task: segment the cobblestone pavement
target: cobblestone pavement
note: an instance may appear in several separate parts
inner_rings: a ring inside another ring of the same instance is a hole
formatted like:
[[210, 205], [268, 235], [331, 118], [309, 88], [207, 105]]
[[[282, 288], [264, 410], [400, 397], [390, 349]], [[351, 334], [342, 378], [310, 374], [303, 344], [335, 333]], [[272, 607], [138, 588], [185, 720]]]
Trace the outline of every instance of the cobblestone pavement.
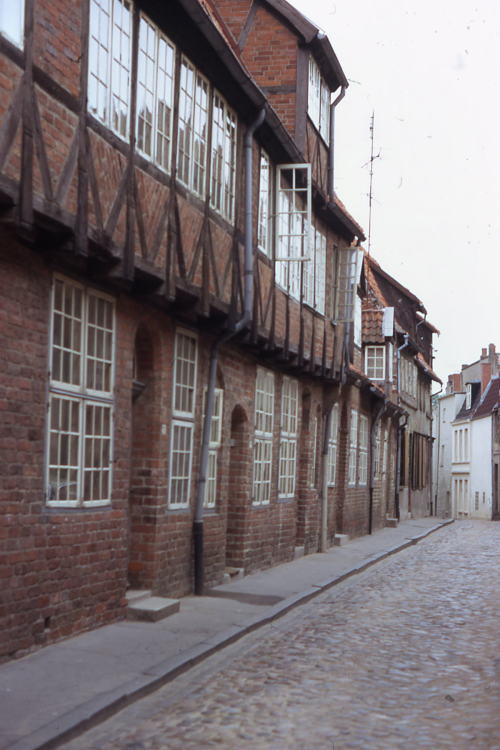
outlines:
[[367, 750], [417, 749], [500, 750], [500, 523], [461, 521], [445, 528], [419, 543], [336, 587], [277, 621], [227, 648], [147, 698], [141, 700], [64, 747], [68, 750], [152, 750], [202, 750], [210, 748], [233, 750], [345, 750], [352, 748]]

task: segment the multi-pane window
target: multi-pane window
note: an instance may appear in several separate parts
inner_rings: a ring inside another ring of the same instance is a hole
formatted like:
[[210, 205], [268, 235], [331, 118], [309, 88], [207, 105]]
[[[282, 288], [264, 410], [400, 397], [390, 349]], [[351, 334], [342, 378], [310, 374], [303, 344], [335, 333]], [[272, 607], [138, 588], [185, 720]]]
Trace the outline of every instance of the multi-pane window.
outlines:
[[368, 423], [368, 418], [364, 415], [360, 415], [359, 420], [359, 440], [358, 471], [359, 473], [358, 478], [359, 484], [363, 486], [367, 485], [368, 477], [368, 444], [369, 440]]
[[382, 463], [382, 453], [383, 449], [382, 438], [382, 424], [379, 420], [377, 427], [375, 438], [374, 468], [373, 472], [375, 480], [380, 480]]
[[358, 413], [355, 409], [351, 409], [350, 432], [348, 466], [348, 483], [350, 487], [356, 485], [357, 479], [357, 464], [358, 442]]
[[332, 409], [331, 415], [330, 434], [328, 446], [327, 469], [327, 478], [328, 486], [334, 486], [336, 482], [337, 449], [338, 433], [338, 424], [339, 420], [338, 415], [338, 404], [335, 404]]
[[8, 39], [19, 47], [23, 47], [24, 35], [24, 8], [25, 0], [0, 0], [0, 33], [7, 37]]
[[261, 151], [259, 177], [259, 195], [258, 218], [258, 246], [266, 255], [270, 255], [271, 245], [271, 187], [272, 183], [271, 178], [271, 164], [268, 155], [263, 151]]
[[167, 39], [148, 19], [141, 14], [139, 32], [137, 89], [137, 149], [168, 172], [170, 168], [174, 87], [175, 48]]
[[110, 298], [63, 278], [57, 277], [54, 282], [52, 298], [48, 465], [47, 484], [47, 500], [49, 505], [81, 506], [109, 503], [111, 498], [111, 466], [113, 391], [114, 305]]
[[276, 281], [293, 297], [300, 300], [301, 286], [301, 267], [304, 262], [310, 262], [311, 253], [310, 249], [311, 241], [311, 173], [309, 164], [280, 165], [277, 169], [276, 184], [277, 207], [276, 236]]
[[279, 496], [284, 497], [293, 497], [295, 493], [298, 419], [298, 382], [285, 376], [283, 380], [281, 403], [281, 427], [279, 469]]
[[213, 412], [212, 416], [209, 443], [208, 462], [207, 471], [205, 501], [205, 507], [213, 508], [216, 506], [217, 488], [218, 464], [219, 450], [221, 445], [222, 427], [223, 389], [215, 389], [214, 396]]
[[205, 195], [206, 186], [205, 184], [207, 153], [209, 90], [208, 83], [184, 56], [181, 61], [180, 80], [178, 142], [178, 153], [177, 162], [179, 179], [189, 188], [202, 197]]
[[385, 380], [385, 346], [367, 346], [365, 349], [365, 370], [367, 377], [373, 380]]
[[255, 394], [255, 424], [254, 447], [253, 488], [253, 503], [257, 505], [266, 504], [270, 501], [272, 459], [273, 422], [274, 418], [274, 376], [272, 372], [259, 368], [257, 372]]
[[169, 504], [170, 508], [186, 507], [189, 503], [191, 484], [191, 472], [193, 441], [195, 406], [197, 363], [197, 340], [195, 335], [188, 331], [178, 330], [175, 337], [174, 371], [173, 386], [173, 417], [171, 431], [170, 454], [170, 465]]
[[310, 262], [304, 262], [304, 301], [323, 314], [325, 313], [326, 249], [326, 236], [317, 229], [313, 227], [312, 231], [311, 254]]
[[128, 0], [90, 0], [89, 63], [88, 102], [89, 111], [123, 138], [127, 139], [130, 101], [132, 6]]
[[317, 481], [317, 474], [316, 470], [317, 454], [318, 429], [319, 419], [318, 415], [316, 415], [313, 420], [312, 424], [311, 437], [311, 461], [309, 474], [310, 486], [312, 487], [316, 487]]
[[463, 427], [459, 428], [455, 428], [453, 433], [454, 439], [453, 462], [460, 462], [469, 461], [469, 431], [468, 427]]
[[363, 256], [363, 251], [352, 246], [338, 251], [338, 264], [336, 278], [333, 315], [334, 319], [340, 322], [353, 322], [355, 318], [356, 308], [357, 302], [360, 298], [357, 294], [357, 285], [359, 282], [362, 268]]
[[414, 362], [406, 358], [402, 357], [400, 361], [400, 384], [401, 390], [414, 398], [417, 396], [417, 369]]
[[312, 57], [309, 57], [308, 112], [309, 116], [324, 140], [328, 143], [330, 135], [329, 131], [330, 125], [330, 104], [331, 94], [329, 89], [321, 75], [318, 65]]
[[212, 135], [211, 191], [211, 206], [231, 222], [234, 217], [235, 188], [236, 149], [236, 117], [219, 94], [214, 93], [213, 102]]

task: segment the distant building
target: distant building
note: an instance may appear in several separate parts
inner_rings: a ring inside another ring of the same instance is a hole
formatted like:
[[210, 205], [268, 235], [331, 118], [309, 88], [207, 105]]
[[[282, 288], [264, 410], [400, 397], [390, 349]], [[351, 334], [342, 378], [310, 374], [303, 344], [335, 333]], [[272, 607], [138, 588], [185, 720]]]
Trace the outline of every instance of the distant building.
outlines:
[[462, 365], [461, 372], [449, 376], [446, 392], [434, 401], [434, 435], [436, 443], [434, 454], [435, 498], [436, 506], [442, 515], [459, 519], [466, 518], [490, 519], [498, 517], [498, 480], [500, 453], [498, 437], [499, 427], [498, 412], [500, 400], [499, 358], [494, 343], [483, 349], [479, 359], [468, 365]]

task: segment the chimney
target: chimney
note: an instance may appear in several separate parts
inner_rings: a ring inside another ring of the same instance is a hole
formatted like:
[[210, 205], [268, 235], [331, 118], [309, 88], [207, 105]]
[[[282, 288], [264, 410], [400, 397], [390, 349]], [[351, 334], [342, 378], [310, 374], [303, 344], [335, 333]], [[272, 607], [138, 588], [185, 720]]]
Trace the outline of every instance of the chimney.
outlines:
[[461, 374], [459, 373], [449, 374], [448, 380], [448, 384], [447, 393], [456, 393], [461, 392], [462, 388], [461, 383]]
[[491, 365], [491, 376], [494, 377], [498, 375], [498, 361], [497, 357], [495, 344], [489, 344], [489, 361]]
[[491, 379], [492, 370], [492, 366], [490, 362], [482, 361], [481, 364], [481, 395], [483, 394]]
[[481, 355], [481, 359], [485, 359], [487, 356], [487, 350], [486, 348], [482, 348]]

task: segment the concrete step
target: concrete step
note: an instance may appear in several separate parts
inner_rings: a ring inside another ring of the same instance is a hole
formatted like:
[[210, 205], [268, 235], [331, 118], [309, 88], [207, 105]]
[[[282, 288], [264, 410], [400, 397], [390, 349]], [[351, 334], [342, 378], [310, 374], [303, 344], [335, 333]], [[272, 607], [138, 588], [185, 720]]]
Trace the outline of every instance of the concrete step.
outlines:
[[334, 545], [337, 546], [342, 546], [346, 544], [349, 540], [349, 535], [345, 534], [335, 534], [334, 539]]
[[127, 610], [127, 618], [131, 620], [136, 620], [152, 622], [156, 622], [165, 618], [179, 611], [180, 605], [179, 600], [172, 599], [164, 597], [150, 595], [151, 592], [133, 592], [127, 592], [127, 598], [129, 602]]
[[397, 528], [399, 522], [397, 518], [387, 517], [386, 516], [385, 523], [385, 527], [392, 528]]
[[244, 578], [244, 569], [242, 568], [234, 567], [230, 566], [226, 566], [224, 570], [224, 574], [223, 583], [228, 583]]
[[126, 598], [129, 604], [135, 603], [139, 600], [151, 596], [151, 590], [135, 589], [129, 589], [126, 593]]

